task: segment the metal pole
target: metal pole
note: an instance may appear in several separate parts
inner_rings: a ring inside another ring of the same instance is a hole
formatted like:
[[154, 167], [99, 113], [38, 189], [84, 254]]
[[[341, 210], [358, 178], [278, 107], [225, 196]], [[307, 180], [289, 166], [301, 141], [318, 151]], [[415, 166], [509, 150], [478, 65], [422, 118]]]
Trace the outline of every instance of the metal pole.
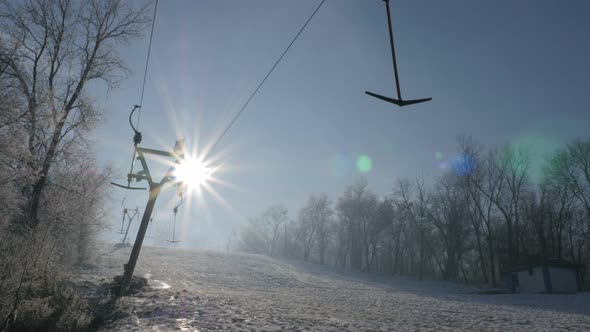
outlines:
[[135, 215], [132, 217], [129, 216], [128, 211], [129, 210], [125, 209], [125, 216], [126, 214], [129, 220], [127, 228], [125, 232], [124, 238], [123, 238], [121, 243], [124, 244], [125, 244], [131, 224], [133, 220], [133, 217], [135, 217]]
[[389, 32], [390, 43], [391, 47], [392, 55], [394, 70], [396, 85], [398, 99], [401, 101], [402, 99], [398, 73], [397, 64], [394, 45], [393, 34], [391, 20], [390, 9], [389, 4], [389, 0], [382, 0], [385, 2], [386, 6], [387, 15]]
[[153, 222], [153, 218], [150, 218], [150, 221], [148, 229], [148, 233], [147, 237], [150, 238], [152, 238], [151, 233], [152, 226]]
[[172, 243], [176, 242], [175, 241], [175, 227], [177, 211], [177, 208], [175, 208], [174, 211], [174, 217], [173, 228], [173, 232]]
[[162, 184], [156, 184], [149, 187], [149, 198], [145, 208], [135, 242], [128, 263], [124, 265], [124, 274], [121, 282], [121, 286], [119, 292], [119, 296], [124, 295], [128, 290], [133, 274], [142, 245], [156, 201], [161, 190]]
[[122, 218], [122, 222], [121, 229], [119, 233], [122, 234], [123, 234], [124, 229], [124, 225], [125, 219], [127, 213], [127, 209], [125, 208], [124, 207]]

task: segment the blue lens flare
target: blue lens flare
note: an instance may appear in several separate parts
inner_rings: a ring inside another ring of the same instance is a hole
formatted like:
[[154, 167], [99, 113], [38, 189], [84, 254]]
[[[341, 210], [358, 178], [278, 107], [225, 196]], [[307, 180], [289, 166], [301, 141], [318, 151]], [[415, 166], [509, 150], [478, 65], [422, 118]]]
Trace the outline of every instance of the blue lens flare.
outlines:
[[473, 157], [464, 155], [462, 155], [457, 157], [453, 160], [451, 165], [451, 169], [456, 175], [463, 176], [469, 175], [475, 170], [476, 162]]

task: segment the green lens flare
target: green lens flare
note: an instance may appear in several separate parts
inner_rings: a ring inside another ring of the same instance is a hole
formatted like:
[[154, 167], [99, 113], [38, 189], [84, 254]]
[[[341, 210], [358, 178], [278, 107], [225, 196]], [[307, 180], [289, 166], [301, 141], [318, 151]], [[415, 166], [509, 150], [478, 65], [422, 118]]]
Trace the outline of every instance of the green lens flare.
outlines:
[[357, 160], [357, 169], [362, 173], [367, 173], [371, 170], [372, 166], [372, 161], [368, 156], [364, 155], [361, 155]]
[[[518, 168], [522, 161], [521, 159], [528, 156], [527, 168], [522, 168], [522, 171], [526, 171], [531, 180], [536, 183], [541, 183], [543, 176], [543, 168], [546, 164], [546, 160], [556, 151], [562, 147], [559, 139], [553, 136], [532, 132], [524, 133], [512, 140], [510, 143], [514, 151], [514, 154], [510, 161], [510, 166]], [[520, 169], [519, 169], [518, 172], [520, 176]]]
[[443, 160], [444, 157], [442, 152], [436, 152], [435, 154], [435, 158], [438, 162], [439, 161]]

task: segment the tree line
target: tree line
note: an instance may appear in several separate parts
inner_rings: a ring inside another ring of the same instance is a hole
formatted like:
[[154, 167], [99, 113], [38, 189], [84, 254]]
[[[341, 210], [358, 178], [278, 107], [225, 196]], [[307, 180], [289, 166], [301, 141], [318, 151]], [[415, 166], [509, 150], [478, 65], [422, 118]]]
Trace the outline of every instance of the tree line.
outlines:
[[580, 264], [590, 264], [590, 140], [576, 140], [549, 156], [544, 162], [541, 179], [531, 179], [531, 152], [524, 147], [508, 144], [486, 150], [470, 137], [459, 137], [457, 146], [460, 157], [441, 175], [428, 185], [423, 179], [398, 179], [389, 194], [379, 196], [371, 192], [365, 179], [359, 179], [332, 202], [326, 194], [311, 194], [293, 219], [289, 220], [286, 208], [278, 205], [269, 208], [258, 216], [250, 219], [241, 229], [238, 250], [274, 256], [295, 257], [348, 270], [414, 276], [421, 280], [427, 277], [448, 280], [463, 280], [470, 283], [486, 283], [496, 287], [501, 279], [503, 270], [536, 259], [558, 259]]

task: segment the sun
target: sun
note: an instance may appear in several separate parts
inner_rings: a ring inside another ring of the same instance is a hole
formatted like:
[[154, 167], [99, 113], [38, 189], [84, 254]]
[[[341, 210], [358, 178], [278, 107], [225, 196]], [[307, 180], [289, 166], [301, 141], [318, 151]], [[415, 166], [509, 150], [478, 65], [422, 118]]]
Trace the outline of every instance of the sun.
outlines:
[[174, 174], [177, 180], [182, 182], [190, 187], [198, 188], [199, 187], [206, 184], [211, 178], [211, 169], [206, 166], [204, 162], [196, 158], [185, 158], [181, 163], [177, 165], [175, 169]]

